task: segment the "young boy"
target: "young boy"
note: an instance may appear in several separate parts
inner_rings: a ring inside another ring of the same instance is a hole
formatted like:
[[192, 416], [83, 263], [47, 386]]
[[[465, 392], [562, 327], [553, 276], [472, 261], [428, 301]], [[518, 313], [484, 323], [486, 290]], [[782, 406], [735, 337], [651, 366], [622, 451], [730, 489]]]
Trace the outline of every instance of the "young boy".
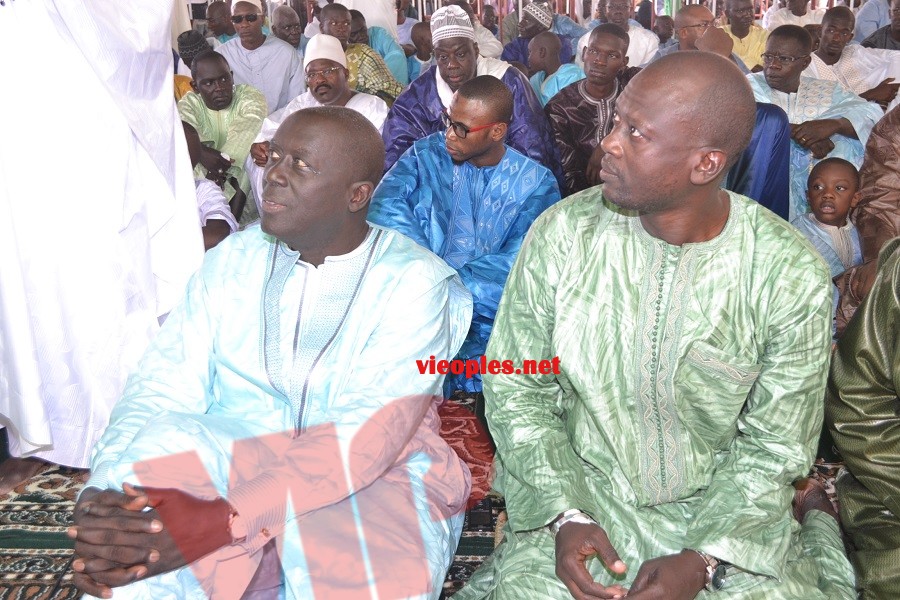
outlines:
[[807, 198], [812, 212], [795, 218], [792, 224], [804, 234], [823, 257], [831, 269], [832, 277], [839, 275], [849, 268], [862, 262], [859, 234], [854, 225], [847, 218], [850, 210], [859, 200], [859, 191], [860, 184], [859, 173], [851, 163], [841, 158], [828, 158], [816, 164], [808, 177]]
[[[851, 267], [862, 263], [861, 243], [857, 229], [847, 218], [850, 211], [859, 201], [860, 175], [852, 163], [840, 158], [827, 158], [814, 166], [808, 178], [807, 197], [811, 212], [797, 217], [791, 222], [808, 239], [830, 267], [832, 277], [836, 277]], [[834, 291], [835, 307], [837, 309], [838, 293], [835, 285]]]
[[417, 51], [407, 58], [409, 77], [410, 83], [433, 64], [433, 49], [431, 31], [428, 23], [424, 22], [420, 22], [413, 25], [411, 32], [411, 39]]

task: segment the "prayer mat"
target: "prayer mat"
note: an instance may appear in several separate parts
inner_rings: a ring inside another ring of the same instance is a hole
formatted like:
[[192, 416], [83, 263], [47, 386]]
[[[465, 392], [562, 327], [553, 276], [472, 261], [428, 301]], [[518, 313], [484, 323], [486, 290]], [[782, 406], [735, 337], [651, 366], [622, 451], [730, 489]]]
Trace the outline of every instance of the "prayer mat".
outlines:
[[87, 471], [51, 466], [39, 474], [0, 498], [0, 600], [61, 600], [80, 597], [80, 593], [71, 583], [71, 572], [67, 573], [73, 550], [73, 542], [65, 534], [67, 527], [72, 524], [72, 511], [77, 493], [87, 479]]

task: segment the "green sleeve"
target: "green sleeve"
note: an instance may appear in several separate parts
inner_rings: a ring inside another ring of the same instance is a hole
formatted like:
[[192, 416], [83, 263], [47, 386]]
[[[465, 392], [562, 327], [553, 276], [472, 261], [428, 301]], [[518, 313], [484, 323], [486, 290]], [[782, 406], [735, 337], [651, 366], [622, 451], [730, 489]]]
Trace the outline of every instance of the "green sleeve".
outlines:
[[220, 150], [234, 161], [234, 165], [242, 169], [249, 153], [250, 147], [260, 130], [264, 119], [267, 115], [267, 106], [265, 98], [261, 92], [251, 86], [238, 86], [233, 100], [234, 104], [225, 142]]
[[830, 351], [832, 310], [831, 285], [822, 261], [786, 262], [759, 276], [765, 283], [757, 293], [760, 304], [756, 334], [763, 346], [760, 362], [761, 369], [738, 420], [735, 435], [714, 474], [707, 489], [700, 493], [701, 501], [687, 530], [685, 547], [698, 549], [753, 573], [781, 578], [784, 558], [791, 543], [793, 533], [789, 509], [793, 493], [791, 482], [808, 474], [822, 425], [824, 389]]
[[871, 290], [839, 341], [832, 365], [827, 393], [826, 415], [836, 445], [845, 459], [846, 467], [860, 483], [882, 501], [891, 512], [900, 516], [900, 402], [898, 398], [895, 373], [900, 373], [897, 327], [900, 322], [900, 299], [897, 292], [900, 279], [900, 252], [895, 251], [885, 260]]
[[[547, 525], [559, 514], [567, 509], [604, 505], [604, 500], [587, 489], [584, 463], [576, 454], [566, 432], [564, 420], [566, 416], [560, 406], [562, 389], [555, 375], [489, 374], [484, 376], [484, 389], [489, 426], [497, 446], [498, 465], [496, 486], [505, 496], [510, 525], [514, 531], [532, 530]], [[486, 355], [488, 360], [512, 360], [516, 365], [525, 359], [551, 359], [554, 355], [553, 334], [557, 308], [556, 291], [566, 265], [568, 249], [574, 244], [576, 224], [566, 220], [563, 208], [570, 204], [564, 201], [547, 210], [533, 224], [519, 254], [504, 291]]]

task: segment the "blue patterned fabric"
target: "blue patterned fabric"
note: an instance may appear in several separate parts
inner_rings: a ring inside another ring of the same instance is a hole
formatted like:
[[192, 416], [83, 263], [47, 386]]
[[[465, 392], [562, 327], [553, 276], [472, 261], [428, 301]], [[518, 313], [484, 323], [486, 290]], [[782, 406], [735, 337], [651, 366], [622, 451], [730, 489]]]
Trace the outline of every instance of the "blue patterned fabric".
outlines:
[[[383, 128], [383, 138], [386, 148], [385, 170], [387, 171], [414, 142], [431, 134], [444, 130], [441, 120], [441, 113], [444, 108], [437, 90], [436, 79], [437, 65], [431, 67], [410, 83], [409, 87], [396, 99], [389, 112]], [[558, 152], [547, 117], [527, 78], [515, 68], [507, 68], [501, 79], [513, 93], [514, 103], [513, 116], [507, 136], [508, 145], [550, 169], [562, 187], [564, 180]], [[479, 62], [489, 60], [482, 57]]]
[[[397, 230], [443, 258], [458, 273], [474, 298], [474, 313], [470, 331], [459, 353], [459, 359], [477, 358], [484, 354], [500, 298], [510, 269], [530, 225], [539, 214], [560, 199], [560, 192], [553, 174], [541, 165], [509, 147], [498, 165], [491, 167], [477, 167], [467, 162], [455, 164], [446, 150], [444, 133], [436, 133], [415, 142], [385, 176], [375, 192], [369, 211], [369, 220], [373, 223]], [[470, 379], [449, 375], [444, 391], [464, 389], [470, 392], [482, 390], [480, 377]]]
[[[509, 62], [519, 62], [528, 67], [528, 47], [530, 39], [518, 37], [505, 45], [500, 59]], [[566, 43], [564, 39], [561, 45], [559, 58], [562, 64], [571, 63], [574, 59], [574, 52], [570, 43]]]
[[789, 199], [790, 181], [789, 162], [791, 141], [789, 123], [786, 113], [780, 108], [772, 104], [757, 102], [756, 123], [750, 143], [729, 171], [724, 183], [724, 188], [751, 198], [786, 220], [789, 218]]

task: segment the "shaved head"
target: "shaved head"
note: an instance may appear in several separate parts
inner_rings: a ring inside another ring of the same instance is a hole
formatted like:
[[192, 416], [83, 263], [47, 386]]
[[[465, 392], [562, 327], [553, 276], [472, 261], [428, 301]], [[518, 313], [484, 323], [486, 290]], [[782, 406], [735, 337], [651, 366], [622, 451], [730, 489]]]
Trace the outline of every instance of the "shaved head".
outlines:
[[376, 128], [369, 120], [356, 110], [332, 106], [323, 106], [306, 109], [300, 112], [314, 111], [312, 115], [323, 126], [339, 138], [344, 149], [343, 158], [343, 168], [347, 170], [355, 181], [371, 181], [376, 187], [384, 173], [385, 147], [381, 136]]
[[208, 62], [215, 62], [223, 64], [226, 69], [230, 70], [230, 66], [224, 56], [210, 49], [202, 52], [195, 56], [190, 67], [191, 69], [191, 76], [193, 80], [198, 80], [198, 69], [204, 64]]
[[736, 65], [727, 59], [708, 52], [676, 52], [651, 63], [636, 76], [632, 83], [640, 77], [662, 96], [670, 98], [674, 112], [684, 120], [693, 123], [694, 138], [699, 145], [721, 149], [728, 157], [727, 168], [733, 164], [749, 143], [755, 126], [756, 106], [753, 93], [746, 78]]
[[320, 21], [324, 21], [332, 17], [350, 15], [350, 11], [344, 5], [337, 3], [333, 3], [322, 7], [320, 14]]
[[210, 3], [207, 8], [207, 16], [215, 16], [229, 14], [230, 16], [230, 5], [222, 0], [216, 0]]
[[769, 35], [769, 40], [778, 39], [795, 40], [800, 46], [800, 48], [805, 55], [811, 53], [812, 47], [812, 39], [809, 33], [802, 27], [794, 25], [783, 25], [774, 29]]
[[592, 41], [601, 35], [605, 34], [617, 37], [625, 42], [625, 50], [627, 51], [630, 41], [630, 37], [626, 30], [619, 26], [611, 23], [604, 23], [593, 29], [589, 38]]
[[558, 36], [554, 33], [548, 30], [541, 33], [532, 38], [532, 42], [539, 48], [543, 48], [554, 55], [558, 55], [561, 48], [561, 42]]
[[713, 20], [713, 15], [711, 11], [704, 6], [695, 4], [685, 6], [678, 11], [674, 17], [674, 21], [676, 29], [682, 28], [694, 24], [694, 20]]
[[851, 9], [845, 6], [834, 6], [826, 11], [824, 15], [821, 23], [824, 28], [829, 23], [838, 20], [847, 20], [851, 29], [853, 29], [855, 25], [855, 16]]
[[491, 118], [499, 122], [510, 123], [512, 119], [513, 105], [513, 97], [511, 91], [501, 80], [489, 75], [482, 75], [474, 78], [462, 85], [457, 92], [458, 95], [469, 100], [481, 102], [488, 108]]

